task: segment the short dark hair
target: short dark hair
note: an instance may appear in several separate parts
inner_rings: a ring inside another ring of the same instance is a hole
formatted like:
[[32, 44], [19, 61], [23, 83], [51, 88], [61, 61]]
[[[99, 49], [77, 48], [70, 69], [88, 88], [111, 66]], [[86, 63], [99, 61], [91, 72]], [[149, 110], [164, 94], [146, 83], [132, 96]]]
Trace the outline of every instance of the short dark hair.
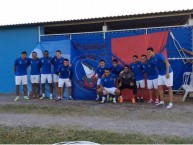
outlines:
[[68, 62], [70, 61], [66, 58], [63, 60]]
[[32, 53], [38, 54], [34, 51]]
[[61, 50], [57, 50], [56, 52], [59, 52], [61, 55]]
[[118, 63], [118, 60], [117, 59], [113, 59], [113, 62]]
[[100, 62], [105, 62], [105, 60], [103, 59], [101, 59]]
[[47, 50], [44, 50], [44, 54], [45, 52], [49, 53], [48, 52]]
[[140, 56], [142, 57], [146, 57], [147, 59], [147, 55], [143, 54], [143, 55]]
[[153, 51], [155, 50], [151, 47], [147, 48], [147, 51], [151, 50], [149, 51]]
[[110, 68], [106, 68], [104, 69], [110, 71]]
[[124, 69], [125, 67], [130, 68], [129, 65], [124, 65]]
[[21, 55], [22, 54], [26, 54], [27, 56], [27, 52], [26, 51], [22, 51]]
[[138, 58], [138, 56], [136, 55], [134, 55], [132, 56]]

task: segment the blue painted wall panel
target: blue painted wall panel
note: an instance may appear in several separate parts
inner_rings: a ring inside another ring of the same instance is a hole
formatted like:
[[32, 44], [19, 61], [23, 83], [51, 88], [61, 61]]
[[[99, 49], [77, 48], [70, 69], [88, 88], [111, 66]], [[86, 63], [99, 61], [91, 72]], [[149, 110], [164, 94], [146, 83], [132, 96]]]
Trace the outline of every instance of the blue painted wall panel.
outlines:
[[20, 57], [21, 52], [25, 50], [29, 54], [35, 48], [38, 43], [38, 27], [36, 26], [32, 26], [34, 27], [29, 27], [1, 28], [0, 31], [0, 93], [4, 93], [15, 92], [15, 82], [13, 68], [14, 64], [14, 60], [19, 57]]

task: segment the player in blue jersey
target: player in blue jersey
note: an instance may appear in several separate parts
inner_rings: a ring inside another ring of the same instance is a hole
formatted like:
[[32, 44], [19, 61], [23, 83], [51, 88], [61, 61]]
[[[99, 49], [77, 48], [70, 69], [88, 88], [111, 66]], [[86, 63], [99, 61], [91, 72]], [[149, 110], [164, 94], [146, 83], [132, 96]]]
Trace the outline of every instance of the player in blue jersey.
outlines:
[[46, 49], [44, 52], [44, 57], [43, 57], [39, 60], [41, 60], [41, 77], [42, 93], [42, 97], [40, 99], [46, 98], [45, 97], [45, 88], [46, 80], [48, 81], [50, 90], [50, 99], [53, 99], [53, 95], [52, 95], [53, 93], [52, 80], [51, 65], [52, 59], [53, 58], [49, 57], [49, 53]]
[[160, 98], [160, 103], [159, 101], [158, 105], [164, 105], [163, 96], [164, 96], [163, 91], [163, 90], [162, 86], [165, 85], [167, 86], [169, 94], [170, 102], [166, 108], [169, 109], [173, 107], [173, 92], [172, 88], [173, 84], [173, 71], [171, 67], [171, 66], [166, 58], [161, 54], [160, 53], [156, 54], [154, 53], [154, 49], [150, 47], [151, 48], [147, 48], [147, 53], [150, 57], [150, 61], [155, 65], [158, 71], [159, 76], [158, 77], [158, 87]]
[[[123, 68], [119, 63], [118, 65], [118, 60], [117, 59], [113, 59], [112, 64], [113, 62], [112, 66], [110, 66], [111, 73], [117, 76], [118, 78], [120, 73], [122, 70], [123, 72]], [[123, 100], [122, 95], [121, 97], [120, 95], [119, 100], [122, 104]], [[118, 80], [118, 84], [120, 82], [119, 78]]]
[[[133, 72], [135, 76], [137, 88], [138, 88], [137, 95], [137, 102], [143, 102], [144, 91], [145, 85], [144, 75], [142, 63], [139, 61], [138, 60], [138, 56], [136, 55], [133, 56], [133, 61], [130, 65], [130, 68]], [[139, 91], [141, 88], [141, 97], [139, 97]]]
[[72, 95], [72, 89], [71, 85], [72, 87], [71, 80], [71, 68], [69, 66], [69, 61], [68, 59], [64, 59], [63, 64], [60, 64], [57, 70], [57, 74], [59, 75], [58, 88], [59, 86], [59, 95], [56, 100], [57, 101], [61, 100], [62, 98], [63, 100], [63, 89], [65, 83], [65, 87], [68, 88], [69, 94], [69, 99], [73, 100]]
[[57, 74], [57, 70], [59, 66], [59, 65], [63, 64], [64, 60], [64, 59], [61, 54], [61, 51], [59, 50], [56, 51], [56, 57], [55, 55], [52, 59], [52, 64], [54, 65], [53, 76], [53, 81], [55, 84], [56, 95], [59, 96], [60, 96], [59, 92], [58, 83], [59, 76]]
[[[98, 67], [96, 71], [96, 78], [98, 79], [97, 82], [97, 91], [101, 82], [101, 79], [103, 75], [106, 68], [105, 64], [105, 60], [101, 59]], [[99, 100], [99, 96], [97, 93], [97, 97], [96, 100], [98, 101]]]
[[146, 55], [142, 55], [141, 58], [142, 65], [145, 73], [146, 73], [147, 77], [147, 87], [149, 91], [149, 95], [150, 99], [148, 102], [148, 103], [152, 103], [153, 101], [152, 97], [153, 91], [153, 89], [155, 89], [156, 97], [155, 104], [158, 104], [159, 103], [159, 99], [158, 96], [159, 98], [158, 85], [158, 73], [156, 68], [150, 60], [147, 60], [147, 56]]
[[100, 86], [98, 90], [97, 89], [97, 93], [101, 98], [102, 96], [102, 100], [101, 103], [105, 103], [106, 99], [105, 95], [114, 95], [113, 99], [113, 103], [115, 103], [116, 105], [117, 101], [116, 101], [117, 99], [120, 95], [120, 90], [114, 86], [117, 86], [117, 79], [116, 81], [117, 76], [113, 74], [111, 74], [110, 69], [106, 68], [104, 72], [104, 76], [101, 78], [101, 82], [99, 86]]
[[36, 52], [32, 52], [32, 58], [30, 63], [31, 65], [31, 69], [30, 76], [32, 87], [32, 98], [39, 98], [40, 90], [40, 74], [41, 62], [39, 58], [37, 58], [37, 54]]
[[27, 82], [28, 84], [27, 79], [27, 68], [30, 64], [30, 59], [26, 58], [27, 57], [27, 53], [24, 51], [21, 53], [21, 57], [16, 59], [14, 65], [15, 80], [16, 88], [16, 99], [15, 97], [14, 101], [18, 101], [19, 99], [19, 88], [21, 83], [23, 85], [24, 99], [28, 100], [30, 98], [27, 95]]

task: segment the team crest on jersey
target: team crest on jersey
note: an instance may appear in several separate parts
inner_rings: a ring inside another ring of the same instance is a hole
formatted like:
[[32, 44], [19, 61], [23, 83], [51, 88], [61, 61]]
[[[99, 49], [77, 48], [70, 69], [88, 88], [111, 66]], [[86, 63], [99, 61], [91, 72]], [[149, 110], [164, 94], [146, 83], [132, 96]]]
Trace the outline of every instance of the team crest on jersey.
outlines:
[[75, 58], [72, 62], [73, 78], [73, 82], [79, 87], [83, 89], [87, 89], [89, 91], [95, 91], [96, 89], [97, 78], [96, 77], [96, 70], [99, 64], [99, 62], [101, 58], [94, 54], [87, 54], [85, 55], [79, 56]]

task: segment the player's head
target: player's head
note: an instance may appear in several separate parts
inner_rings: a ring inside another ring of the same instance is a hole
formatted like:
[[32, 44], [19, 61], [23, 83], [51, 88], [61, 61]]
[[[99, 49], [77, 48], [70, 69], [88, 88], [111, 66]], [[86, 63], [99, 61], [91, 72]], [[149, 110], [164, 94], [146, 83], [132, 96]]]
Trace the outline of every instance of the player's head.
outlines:
[[118, 63], [118, 60], [117, 59], [113, 59], [113, 66], [116, 67], [117, 67]]
[[138, 56], [137, 55], [133, 55], [133, 61], [135, 64], [138, 60]]
[[100, 62], [99, 66], [100, 64], [100, 67], [105, 67], [105, 60], [101, 59]]
[[142, 56], [141, 54], [141, 62], [144, 63], [147, 61], [147, 55], [143, 54]]
[[69, 60], [68, 59], [64, 59], [64, 63], [63, 61], [64, 66], [69, 66]]
[[152, 47], [148, 47], [150, 48], [147, 48], [147, 53], [150, 57], [154, 57], [155, 53], [154, 55], [154, 49]]
[[37, 58], [37, 54], [34, 50], [34, 52], [32, 52], [32, 56], [34, 60], [35, 59]]
[[106, 76], [109, 76], [110, 74], [110, 69], [108, 68], [106, 68], [104, 72], [105, 77]]
[[27, 53], [28, 52], [24, 51], [22, 52], [21, 53], [21, 58], [24, 59], [27, 57]]
[[124, 72], [127, 72], [125, 73], [129, 72], [130, 68], [129, 69], [129, 65], [125, 65], [124, 68]]
[[60, 58], [61, 56], [61, 51], [59, 50], [57, 50], [56, 53], [57, 58]]
[[49, 52], [46, 50], [44, 50], [44, 57], [48, 57], [49, 56]]

